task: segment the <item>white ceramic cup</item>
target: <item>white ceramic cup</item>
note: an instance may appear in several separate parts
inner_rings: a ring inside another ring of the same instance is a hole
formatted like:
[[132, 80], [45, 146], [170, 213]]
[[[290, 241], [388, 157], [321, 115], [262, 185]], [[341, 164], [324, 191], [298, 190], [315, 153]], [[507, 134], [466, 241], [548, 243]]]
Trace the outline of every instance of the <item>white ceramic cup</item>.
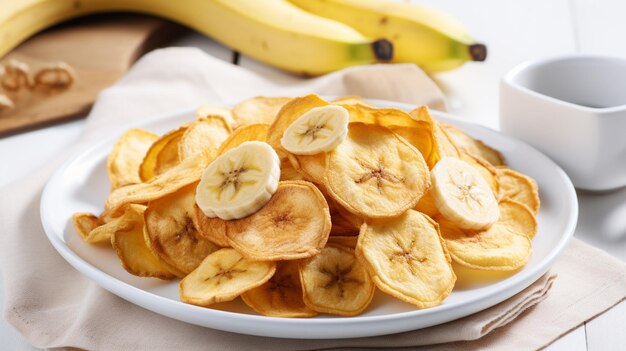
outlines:
[[500, 126], [502, 131], [525, 141], [548, 155], [566, 171], [577, 188], [596, 191], [610, 190], [626, 185], [626, 59], [596, 56], [576, 55], [525, 63], [514, 68], [503, 78], [500, 88]]

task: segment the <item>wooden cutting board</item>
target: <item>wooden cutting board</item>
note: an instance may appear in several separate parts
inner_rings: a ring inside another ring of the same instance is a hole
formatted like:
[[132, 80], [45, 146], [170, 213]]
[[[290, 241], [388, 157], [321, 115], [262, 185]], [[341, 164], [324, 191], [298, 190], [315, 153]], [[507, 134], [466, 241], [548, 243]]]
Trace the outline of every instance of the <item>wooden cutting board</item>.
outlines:
[[70, 89], [63, 92], [51, 94], [23, 89], [16, 93], [3, 92], [16, 104], [14, 110], [0, 111], [0, 135], [18, 131], [58, 121], [85, 116], [98, 93], [119, 79], [130, 67], [144, 53], [162, 45], [184, 32], [184, 28], [166, 20], [140, 15], [115, 14], [92, 16], [71, 21], [38, 34], [22, 44], [0, 60], [0, 64], [11, 59], [16, 59], [29, 65], [31, 73], [48, 64], [62, 61], [70, 65], [76, 73], [76, 80]]

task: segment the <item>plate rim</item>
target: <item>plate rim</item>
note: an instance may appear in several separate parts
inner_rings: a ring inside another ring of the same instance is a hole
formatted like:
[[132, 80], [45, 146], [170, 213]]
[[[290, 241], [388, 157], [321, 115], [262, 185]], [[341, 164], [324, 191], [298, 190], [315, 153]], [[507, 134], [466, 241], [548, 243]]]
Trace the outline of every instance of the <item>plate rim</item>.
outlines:
[[[245, 334], [234, 329], [237, 322], [257, 322], [270, 323], [275, 326], [286, 325], [301, 327], [327, 326], [332, 327], [349, 323], [357, 325], [373, 323], [396, 322], [415, 318], [418, 313], [420, 318], [426, 318], [456, 310], [464, 310], [468, 312], [458, 316], [415, 328], [406, 328], [402, 330], [384, 331], [373, 333], [353, 332], [348, 335], [342, 335], [317, 337], [307, 331], [297, 335], [281, 335], [265, 332], [268, 328], [261, 328], [257, 331], [244, 333], [252, 335], [287, 338], [329, 339], [334, 338], [348, 338], [383, 335], [418, 329], [461, 318], [493, 306], [516, 294], [529, 286], [546, 273], [563, 251], [573, 236], [578, 217], [578, 203], [575, 191], [570, 179], [561, 168], [542, 153], [526, 143], [508, 135], [485, 126], [467, 121], [447, 113], [431, 110], [433, 116], [451, 121], [458, 125], [482, 129], [505, 137], [532, 149], [555, 166], [567, 188], [568, 219], [563, 233], [557, 244], [538, 264], [533, 270], [518, 272], [518, 279], [499, 281], [502, 286], [496, 291], [451, 305], [441, 305], [434, 308], [393, 313], [382, 315], [312, 319], [282, 318], [211, 309], [187, 304], [143, 290], [106, 273], [82, 258], [67, 245], [63, 239], [63, 232], [59, 236], [51, 226], [45, 207], [54, 192], [53, 185], [63, 172], [81, 158], [86, 156], [98, 148], [113, 143], [117, 136], [113, 130], [107, 138], [75, 153], [54, 171], [46, 183], [40, 201], [40, 217], [46, 236], [56, 250], [67, 262], [84, 276], [110, 292], [132, 303], [159, 314], [185, 322], [206, 327], [210, 327], [193, 318], [192, 314], [198, 311], [212, 316], [206, 318], [228, 317], [236, 323], [226, 323], [224, 328], [212, 326], [210, 328]], [[163, 113], [151, 118], [145, 118], [125, 125], [115, 130], [122, 131], [131, 128], [149, 125], [159, 121], [184, 115], [192, 115], [195, 109], [187, 108]], [[390, 106], [406, 110], [412, 109], [414, 105], [384, 100], [366, 99], [378, 106]], [[176, 315], [189, 311], [192, 318], [183, 319]], [[151, 305], [165, 302], [161, 309], [154, 310]], [[224, 101], [222, 105], [233, 105]]]

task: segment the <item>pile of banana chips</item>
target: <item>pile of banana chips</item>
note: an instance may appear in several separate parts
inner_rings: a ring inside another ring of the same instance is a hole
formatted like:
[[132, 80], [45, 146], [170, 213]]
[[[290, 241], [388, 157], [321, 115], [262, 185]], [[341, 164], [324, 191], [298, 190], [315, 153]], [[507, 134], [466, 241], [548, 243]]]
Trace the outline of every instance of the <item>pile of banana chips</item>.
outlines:
[[434, 120], [423, 105], [408, 113], [394, 108], [377, 108], [354, 96], [328, 102], [314, 94], [301, 97], [256, 97], [232, 107], [200, 106], [194, 120], [162, 135], [139, 129], [128, 130], [116, 143], [108, 158], [107, 169], [112, 188], [101, 214], [75, 213], [72, 224], [87, 243], [110, 243], [124, 268], [133, 275], [166, 279], [180, 278], [180, 300], [200, 307], [239, 298], [260, 314], [279, 317], [310, 317], [322, 313], [349, 316], [366, 311], [377, 289], [421, 309], [439, 305], [451, 293], [457, 278], [453, 267], [490, 271], [514, 271], [528, 263], [540, 203], [536, 181], [505, 166], [502, 154], [453, 126]]

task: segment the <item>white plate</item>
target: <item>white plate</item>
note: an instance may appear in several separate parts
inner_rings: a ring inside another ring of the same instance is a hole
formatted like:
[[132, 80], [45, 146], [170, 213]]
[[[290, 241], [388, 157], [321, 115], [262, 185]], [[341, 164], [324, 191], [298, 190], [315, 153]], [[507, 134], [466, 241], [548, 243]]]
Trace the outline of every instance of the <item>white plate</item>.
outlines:
[[[528, 145], [483, 127], [467, 123], [441, 113], [432, 112], [437, 119], [457, 125], [473, 136], [502, 151], [511, 167], [531, 176], [540, 184], [541, 209], [538, 215], [538, 231], [533, 241], [533, 253], [529, 262], [523, 269], [511, 274], [483, 274], [473, 279], [459, 279], [453, 292], [440, 306], [422, 310], [378, 292], [369, 308], [361, 315], [353, 317], [336, 317], [324, 315], [308, 319], [271, 318], [257, 315], [238, 299], [209, 309], [185, 304], [179, 301], [177, 281], [165, 281], [149, 278], [140, 278], [130, 275], [121, 267], [115, 254], [110, 248], [90, 245], [82, 241], [71, 225], [71, 215], [77, 211], [100, 212], [110, 187], [106, 172], [106, 157], [118, 135], [91, 148], [66, 162], [49, 180], [41, 198], [41, 221], [50, 241], [59, 253], [77, 270], [104, 288], [129, 301], [154, 312], [189, 323], [221, 330], [253, 335], [288, 338], [348, 338], [381, 335], [408, 331], [435, 325], [463, 317], [497, 304], [524, 289], [546, 272], [564, 248], [574, 231], [578, 212], [575, 191], [566, 174], [548, 158]], [[145, 122], [136, 126], [161, 133], [192, 119], [195, 111], [189, 110]], [[409, 110], [412, 106], [376, 100], [376, 105], [396, 107]]]

